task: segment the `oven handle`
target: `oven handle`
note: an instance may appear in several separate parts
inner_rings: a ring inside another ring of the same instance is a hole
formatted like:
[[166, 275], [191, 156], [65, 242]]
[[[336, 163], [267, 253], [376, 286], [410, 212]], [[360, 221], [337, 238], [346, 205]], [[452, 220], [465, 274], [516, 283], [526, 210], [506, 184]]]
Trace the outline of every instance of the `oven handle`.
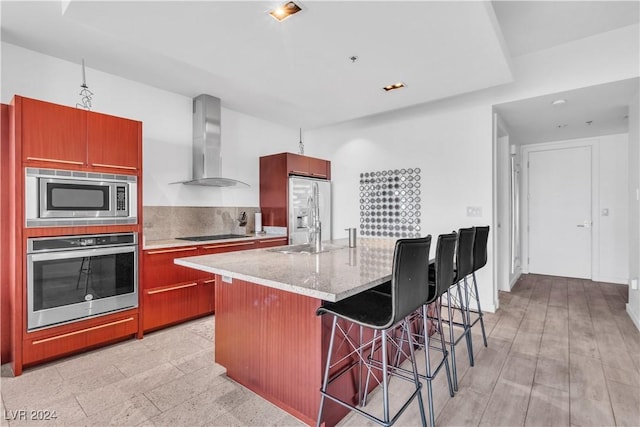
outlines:
[[89, 248], [73, 250], [63, 251], [41, 252], [28, 254], [27, 259], [31, 262], [35, 261], [54, 260], [77, 258], [126, 253], [133, 253], [137, 255], [138, 250], [137, 245], [126, 245], [124, 246], [101, 248]]

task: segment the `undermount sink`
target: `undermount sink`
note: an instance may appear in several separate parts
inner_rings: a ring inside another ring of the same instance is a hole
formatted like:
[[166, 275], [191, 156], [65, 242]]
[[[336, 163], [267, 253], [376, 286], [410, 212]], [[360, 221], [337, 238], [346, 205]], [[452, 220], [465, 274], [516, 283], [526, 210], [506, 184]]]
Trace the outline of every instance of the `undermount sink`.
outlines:
[[277, 247], [270, 249], [267, 251], [288, 254], [302, 253], [303, 254], [312, 254], [326, 252], [344, 248], [346, 246], [323, 243], [320, 251], [315, 251], [315, 249], [312, 245], [308, 244], [302, 244], [292, 245]]

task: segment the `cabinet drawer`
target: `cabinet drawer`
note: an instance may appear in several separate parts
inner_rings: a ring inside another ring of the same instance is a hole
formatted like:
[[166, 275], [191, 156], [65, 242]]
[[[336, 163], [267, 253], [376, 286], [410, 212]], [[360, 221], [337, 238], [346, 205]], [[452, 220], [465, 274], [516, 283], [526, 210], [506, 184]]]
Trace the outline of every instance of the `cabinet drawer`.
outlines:
[[71, 324], [65, 326], [66, 331], [48, 334], [37, 333], [37, 337], [28, 338], [24, 341], [23, 354], [23, 364], [26, 365], [62, 356], [112, 342], [125, 337], [132, 336], [138, 332], [138, 313], [134, 312], [118, 317], [113, 315], [103, 320], [95, 320], [84, 322], [76, 330], [70, 329]]
[[171, 248], [152, 250], [145, 250], [143, 256], [143, 262], [144, 266], [143, 273], [144, 277], [143, 282], [143, 288], [146, 289], [171, 285], [197, 280], [198, 276], [196, 270], [174, 264], [174, 259], [184, 257], [194, 256], [198, 255], [198, 246], [190, 246], [186, 247]]
[[195, 281], [164, 287], [144, 290], [143, 302], [144, 306], [143, 315], [143, 327], [144, 331], [156, 329], [213, 312], [213, 302], [214, 282]]
[[261, 248], [266, 248], [270, 247], [283, 246], [288, 244], [288, 238], [286, 237], [281, 237], [283, 238], [278, 238], [259, 240], [258, 243], [258, 247]]

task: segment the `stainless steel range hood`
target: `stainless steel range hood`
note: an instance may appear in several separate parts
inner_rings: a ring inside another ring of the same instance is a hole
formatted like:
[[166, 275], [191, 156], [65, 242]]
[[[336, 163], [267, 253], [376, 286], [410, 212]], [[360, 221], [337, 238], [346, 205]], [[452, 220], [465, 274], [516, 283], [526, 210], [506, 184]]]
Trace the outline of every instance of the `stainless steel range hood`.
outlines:
[[194, 185], [223, 187], [238, 186], [250, 186], [245, 183], [234, 179], [222, 177], [221, 134], [221, 102], [219, 98], [210, 95], [202, 94], [193, 99], [193, 136], [192, 149], [193, 153], [192, 180], [182, 182], [183, 184]]

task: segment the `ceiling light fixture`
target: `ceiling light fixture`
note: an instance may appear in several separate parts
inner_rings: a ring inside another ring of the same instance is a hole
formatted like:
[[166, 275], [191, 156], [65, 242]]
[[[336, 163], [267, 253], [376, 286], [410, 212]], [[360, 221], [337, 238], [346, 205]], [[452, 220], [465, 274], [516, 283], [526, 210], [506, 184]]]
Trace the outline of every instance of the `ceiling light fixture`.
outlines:
[[568, 102], [567, 101], [566, 99], [555, 99], [551, 104], [555, 106], [562, 105]]
[[399, 82], [397, 83], [383, 87], [384, 90], [388, 92], [389, 91], [402, 88], [407, 86], [402, 82]]
[[301, 11], [301, 7], [292, 1], [290, 1], [285, 3], [274, 9], [268, 11], [269, 15], [270, 15], [275, 19], [280, 22], [293, 15]]

